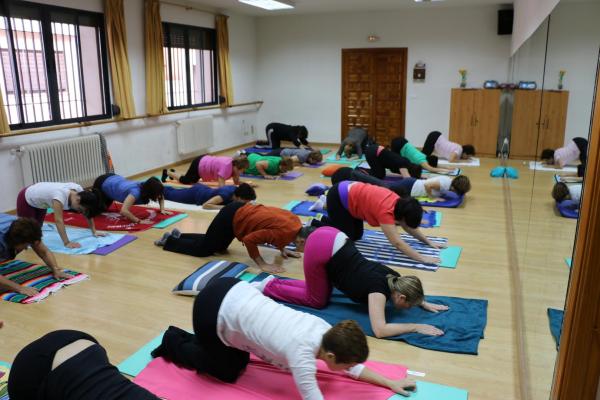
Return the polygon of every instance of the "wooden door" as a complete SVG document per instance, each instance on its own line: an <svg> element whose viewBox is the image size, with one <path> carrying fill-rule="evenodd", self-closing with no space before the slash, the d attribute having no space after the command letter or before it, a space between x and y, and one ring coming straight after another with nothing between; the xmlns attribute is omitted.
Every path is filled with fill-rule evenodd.
<svg viewBox="0 0 600 400"><path fill-rule="evenodd" d="M381 144L386 145L396 136L404 136L406 92L406 73L407 51L404 47L397 49L342 49L342 110L341 139L345 137L350 129L354 127L361 127L367 130L370 135Z"/></svg>
<svg viewBox="0 0 600 400"><path fill-rule="evenodd" d="M513 106L511 135L510 136L510 158L515 159L536 159L538 137L540 130L541 101L542 97L540 90L515 90L513 94L514 101Z"/></svg>
<svg viewBox="0 0 600 400"><path fill-rule="evenodd" d="M565 135L569 93L568 91L553 91L544 90L542 96L542 104L540 137L538 141L537 154L539 156L542 150L547 148L554 149L565 146L564 139ZM585 137L588 132L584 132L580 136Z"/></svg>
<svg viewBox="0 0 600 400"><path fill-rule="evenodd" d="M449 137L451 141L462 144L466 144L473 143L474 111L475 96L476 90L468 89L452 89L451 94L450 126L449 131Z"/></svg>
<svg viewBox="0 0 600 400"><path fill-rule="evenodd" d="M472 144L476 147L477 154L491 156L495 156L497 148L499 130L500 114L500 104L501 90L497 89L480 89L475 92L474 100L473 137L472 142L458 142L462 144Z"/></svg>

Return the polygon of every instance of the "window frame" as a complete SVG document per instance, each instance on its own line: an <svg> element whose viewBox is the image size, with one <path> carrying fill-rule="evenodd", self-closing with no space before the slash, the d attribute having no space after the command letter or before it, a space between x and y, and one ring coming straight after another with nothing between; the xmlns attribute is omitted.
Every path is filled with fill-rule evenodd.
<svg viewBox="0 0 600 400"><path fill-rule="evenodd" d="M54 126L108 119L113 117L111 101L111 95L110 78L108 64L108 51L105 28L105 19L103 13L19 0L0 0L0 17L6 18L7 38L9 45L8 50L14 81L15 96L19 99L17 106L21 122L8 125L12 131ZM74 61L77 65L79 73L82 74L83 68L82 62L79 19L83 16L95 22L94 26L98 31L97 51L99 64L98 69L102 74L102 78L98 81L102 84L101 93L105 113L96 115L68 118L61 118L59 79L57 75L58 66L56 65L51 15L52 12L72 15L77 22L75 39L77 43L79 57ZM40 12L40 20L43 55L47 78L49 108L52 118L46 121L34 122L24 122L24 114L23 109L26 105L21 102L22 84L19 76L16 57L19 50L15 49L10 10L11 6L38 8ZM80 84L82 108L84 114L87 114L85 86L83 80Z"/></svg>
<svg viewBox="0 0 600 400"><path fill-rule="evenodd" d="M218 105L220 96L218 82L218 51L216 33L216 29L190 25L162 21L163 35L163 53L165 48L167 49L166 54L168 59L164 60L169 76L165 76L165 87L168 83L170 98L167 98L167 110L172 111L190 109ZM189 30L193 30L206 31L210 32L213 40L213 58L211 63L213 72L211 82L213 87L214 101L202 103L191 103L191 94L190 59L189 55L190 49ZM172 27L184 30L185 67L186 79L186 93L188 104L177 106L168 106L169 102L174 105L173 80L168 78L173 77L173 68L171 52L172 51L170 29ZM202 75L204 76L204 68L202 68Z"/></svg>

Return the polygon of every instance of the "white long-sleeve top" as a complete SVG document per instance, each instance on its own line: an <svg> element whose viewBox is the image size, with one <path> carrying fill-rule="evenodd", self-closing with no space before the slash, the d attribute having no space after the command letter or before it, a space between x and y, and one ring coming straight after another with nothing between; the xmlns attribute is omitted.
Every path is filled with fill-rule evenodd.
<svg viewBox="0 0 600 400"><path fill-rule="evenodd" d="M292 374L299 392L304 400L322 400L323 396L318 386L316 375L316 359L324 333L332 327L327 322L315 316L294 310L278 303L265 296L256 288L243 281L233 286L224 297L219 310L217 322L217 335L228 346L252 353L265 361L285 370L289 370ZM346 371L352 378L358 378L364 369L364 365L359 364Z"/></svg>

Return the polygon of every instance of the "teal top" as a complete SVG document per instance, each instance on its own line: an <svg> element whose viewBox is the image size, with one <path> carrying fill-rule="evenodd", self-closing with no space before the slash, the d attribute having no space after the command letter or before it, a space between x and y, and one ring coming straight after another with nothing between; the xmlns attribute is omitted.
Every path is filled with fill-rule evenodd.
<svg viewBox="0 0 600 400"><path fill-rule="evenodd" d="M400 151L400 155L408 159L411 163L419 165L423 163L427 162L427 158L425 154L420 151L410 143L406 143Z"/></svg>
<svg viewBox="0 0 600 400"><path fill-rule="evenodd" d="M268 175L278 175L280 172L280 167L281 157L273 156L264 156L254 153L248 155L248 159L250 166L245 170L245 174L252 175L260 175L260 174L256 167L256 163L260 161L267 161L268 165L265 171Z"/></svg>

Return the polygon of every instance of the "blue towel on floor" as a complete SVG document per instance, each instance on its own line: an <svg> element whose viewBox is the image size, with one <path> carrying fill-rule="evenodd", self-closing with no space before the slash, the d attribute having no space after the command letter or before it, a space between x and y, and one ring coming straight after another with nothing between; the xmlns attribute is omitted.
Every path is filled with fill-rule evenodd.
<svg viewBox="0 0 600 400"><path fill-rule="evenodd" d="M104 236L100 237L94 237L89 229L84 229L74 228L66 226L66 230L69 240L80 243L81 247L72 249L65 247L55 225L46 223L42 226L42 241L52 252L73 255L90 254L99 248L114 244L125 236L125 234L108 233Z"/></svg>
<svg viewBox="0 0 600 400"><path fill-rule="evenodd" d="M558 349L560 343L560 339L562 328L564 315L564 311L556 309L548 308L547 312L550 324L550 329L551 333L555 340L557 349Z"/></svg>
<svg viewBox="0 0 600 400"><path fill-rule="evenodd" d="M427 301L434 303L449 305L450 310L438 313L432 313L424 310L420 307L414 307L408 310L395 310L390 304L386 308L386 321L394 323L419 323L433 325L443 330L445 334L438 337L430 336L414 333L385 338L389 340L400 340L417 347L433 350L464 354L478 354L478 343L484 336L484 331L487 321L487 300L469 299L439 296L426 296ZM320 317L332 325L346 319L356 320L368 336L374 336L369 319L367 305L355 303L335 288L327 308L318 309L286 303L282 303L297 310ZM254 280L260 280L265 276L261 274Z"/></svg>

